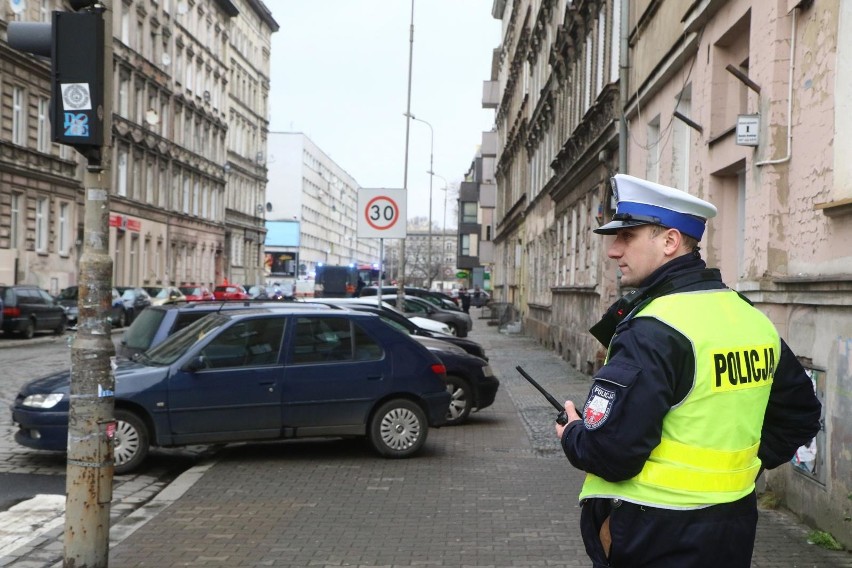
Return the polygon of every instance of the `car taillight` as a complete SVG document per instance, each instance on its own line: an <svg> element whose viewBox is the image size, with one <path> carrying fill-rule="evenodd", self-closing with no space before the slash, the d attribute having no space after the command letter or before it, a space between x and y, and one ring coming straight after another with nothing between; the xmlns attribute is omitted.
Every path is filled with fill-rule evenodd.
<svg viewBox="0 0 852 568"><path fill-rule="evenodd" d="M442 364L438 363L440 364L433 364L431 367L433 373L440 375L445 375L446 373L446 367Z"/></svg>
<svg viewBox="0 0 852 568"><path fill-rule="evenodd" d="M15 307L4 307L3 310L3 315L7 317L19 317L21 313L19 308Z"/></svg>

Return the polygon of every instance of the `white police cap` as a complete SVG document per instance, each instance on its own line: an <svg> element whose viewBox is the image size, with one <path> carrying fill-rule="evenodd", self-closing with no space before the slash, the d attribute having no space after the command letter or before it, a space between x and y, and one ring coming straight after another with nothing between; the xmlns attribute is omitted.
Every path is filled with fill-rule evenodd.
<svg viewBox="0 0 852 568"><path fill-rule="evenodd" d="M621 228L651 224L677 229L682 233L700 240L703 235L706 220L715 216L718 212L714 205L680 190L624 174L616 174L611 180L613 195L616 201L616 210L612 221L594 230L597 234L614 234Z"/></svg>

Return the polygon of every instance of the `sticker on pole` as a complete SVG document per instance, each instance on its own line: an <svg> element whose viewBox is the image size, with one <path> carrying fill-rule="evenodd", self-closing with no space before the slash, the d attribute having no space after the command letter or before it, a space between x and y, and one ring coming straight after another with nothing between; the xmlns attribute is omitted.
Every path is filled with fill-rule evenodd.
<svg viewBox="0 0 852 568"><path fill-rule="evenodd" d="M369 189L363 188L358 191L358 238L406 238L406 191L402 189Z"/></svg>

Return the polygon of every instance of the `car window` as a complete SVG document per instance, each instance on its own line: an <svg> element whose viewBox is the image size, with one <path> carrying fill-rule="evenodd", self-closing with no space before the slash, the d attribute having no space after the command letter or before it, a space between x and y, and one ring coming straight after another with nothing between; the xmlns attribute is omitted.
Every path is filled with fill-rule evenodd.
<svg viewBox="0 0 852 568"><path fill-rule="evenodd" d="M179 358L195 343L204 339L211 333L226 325L231 320L223 314L211 314L178 332L168 337L165 341L145 352L141 357L144 362L154 365L169 365Z"/></svg>
<svg viewBox="0 0 852 568"><path fill-rule="evenodd" d="M275 318L260 318L241 321L222 332L200 351L208 367L217 369L235 367L278 364L282 338L286 321L284 317Z"/></svg>
<svg viewBox="0 0 852 568"><path fill-rule="evenodd" d="M417 302L407 298L404 300L405 304L405 309L406 313L411 313L426 314L427 312L426 308L422 305Z"/></svg>
<svg viewBox="0 0 852 568"><path fill-rule="evenodd" d="M130 326L123 335L122 341L128 348L144 351L150 347L160 326L162 321L166 314L164 310L148 308L141 311Z"/></svg>
<svg viewBox="0 0 852 568"><path fill-rule="evenodd" d="M38 291L31 289L24 289L19 291L19 293L23 298L23 303L34 304L44 304L44 301L38 293Z"/></svg>
<svg viewBox="0 0 852 568"><path fill-rule="evenodd" d="M62 290L59 294L58 299L63 300L76 300L78 297L78 287L70 287Z"/></svg>
<svg viewBox="0 0 852 568"><path fill-rule="evenodd" d="M176 332L192 324L212 312L208 311L191 311L187 312L178 312L174 326L170 333Z"/></svg>
<svg viewBox="0 0 852 568"><path fill-rule="evenodd" d="M40 298L42 303L50 305L55 303L54 298L44 290L39 289L37 292Z"/></svg>
<svg viewBox="0 0 852 568"><path fill-rule="evenodd" d="M297 319L295 340L293 346L292 361L297 364L352 360L352 334L350 322L347 318L323 318L301 317Z"/></svg>

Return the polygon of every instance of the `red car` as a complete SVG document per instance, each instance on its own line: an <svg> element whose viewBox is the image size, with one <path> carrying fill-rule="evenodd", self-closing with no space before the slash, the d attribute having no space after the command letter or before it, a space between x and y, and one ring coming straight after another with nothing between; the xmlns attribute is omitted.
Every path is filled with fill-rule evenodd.
<svg viewBox="0 0 852 568"><path fill-rule="evenodd" d="M216 299L213 293L206 287L180 287L181 292L186 296L187 301L211 301Z"/></svg>
<svg viewBox="0 0 852 568"><path fill-rule="evenodd" d="M250 299L250 297L243 286L232 284L224 284L216 286L213 292L214 298L217 300L239 300Z"/></svg>

